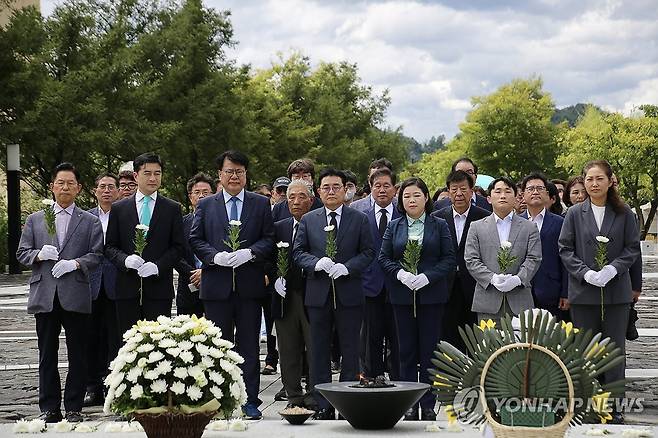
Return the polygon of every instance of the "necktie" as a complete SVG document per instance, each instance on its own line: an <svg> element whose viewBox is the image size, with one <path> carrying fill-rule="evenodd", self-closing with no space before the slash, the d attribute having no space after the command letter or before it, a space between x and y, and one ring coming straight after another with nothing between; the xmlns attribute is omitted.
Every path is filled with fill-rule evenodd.
<svg viewBox="0 0 658 438"><path fill-rule="evenodd" d="M386 209L382 208L383 209L380 209L379 232L382 238L384 234L387 226L388 221L387 218L387 213Z"/></svg>
<svg viewBox="0 0 658 438"><path fill-rule="evenodd" d="M151 218L151 211L149 205L151 200L150 196L145 196L142 200L142 204L140 216L140 224L144 225L149 226Z"/></svg>
<svg viewBox="0 0 658 438"><path fill-rule="evenodd" d="M230 201L232 202L231 208L230 211L230 219L228 219L232 221L234 220L238 221L238 211L237 206L238 198L236 197L231 197Z"/></svg>
<svg viewBox="0 0 658 438"><path fill-rule="evenodd" d="M330 222L329 224L333 226L334 226L334 231L337 232L338 224L337 226L337 221L336 216L337 218L337 213L335 212L330 212L329 214L331 217Z"/></svg>
<svg viewBox="0 0 658 438"><path fill-rule="evenodd" d="M292 237L291 246L295 244L294 243L298 229L299 225L299 223L295 223L294 225Z"/></svg>

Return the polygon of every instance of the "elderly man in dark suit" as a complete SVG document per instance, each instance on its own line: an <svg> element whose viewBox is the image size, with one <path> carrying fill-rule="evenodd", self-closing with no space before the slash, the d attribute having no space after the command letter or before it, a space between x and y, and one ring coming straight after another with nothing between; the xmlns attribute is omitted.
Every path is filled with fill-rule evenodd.
<svg viewBox="0 0 658 438"><path fill-rule="evenodd" d="M468 271L464 258L464 251L468 233L471 223L483 219L492 213L471 203L474 184L471 176L462 170L457 170L450 173L447 179L446 184L451 202L449 206L433 212L432 216L444 219L447 223L450 231L457 264L456 271L450 274L449 284L450 294L442 324L443 328L442 339L465 351L465 346L458 332L458 327L477 323L477 314L471 311L476 282Z"/></svg>
<svg viewBox="0 0 658 438"><path fill-rule="evenodd" d="M359 373L359 335L362 319L362 309L364 298L361 276L373 259L374 254L367 216L349 207L343 206L346 178L342 171L326 168L319 174L320 194L325 208L312 211L303 217L294 243L293 256L295 263L307 273L305 304L307 309L311 326L312 341L311 380L313 385L331 382L330 355L330 340L333 324L337 327L343 362L340 377L340 381L355 380ZM323 420L335 419L335 412L326 399L318 394L316 398L320 408L316 413L315 418ZM336 254L331 259L327 254L327 242L335 237Z"/></svg>
<svg viewBox="0 0 658 438"><path fill-rule="evenodd" d="M459 170L463 171L469 175L473 182L474 186L477 180L478 168L470 158L466 157L461 157L452 163L451 172ZM492 211L492 205L488 202L486 198L472 191L470 202L474 205L490 212ZM435 211L451 206L451 197L447 197L435 202L434 207Z"/></svg>
<svg viewBox="0 0 658 438"><path fill-rule="evenodd" d="M79 172L69 163L62 163L55 168L52 177L51 189L55 198L55 203L45 209L52 209L54 220L50 221L44 210L32 214L28 217L22 233L17 253L18 261L32 269L28 302L28 313L35 315L39 354L39 406L42 413L41 418L48 423L59 422L62 418L60 407L62 398L59 373L57 368L59 339L61 328L65 329L69 365L64 394L65 417L70 422L78 422L83 420L81 413L85 393L86 365L85 349L89 314L92 309L92 296L89 284L89 275L100 264L103 248L103 232L99 219L75 206L75 199L81 189ZM54 235L49 234L50 225L54 225Z"/></svg>
<svg viewBox="0 0 658 438"><path fill-rule="evenodd" d="M245 190L249 160L242 152L230 150L223 153L216 160L223 189L214 196L203 198L197 205L190 235L190 244L196 256L202 263L202 278L200 295L206 316L220 327L224 338L233 341L234 327L237 350L245 360L241 365L246 386L247 402L241 409L248 419L258 419L263 416L258 407L262 402L258 397L259 389L259 337L261 317L260 301L265 295L265 263L271 256L274 249L274 233L269 198ZM231 221L239 228L240 248L234 251L226 244Z"/></svg>
<svg viewBox="0 0 658 438"><path fill-rule="evenodd" d="M188 195L192 208L192 212L183 217L184 248L183 255L175 267L179 275L176 299L177 312L180 316L182 314L195 315L200 318L204 313L203 304L199 296L199 291L202 273L201 262L193 253L189 243L189 239L195 210L197 205L200 200L213 194L214 181L210 176L203 173L196 173L187 183L187 189Z"/></svg>
<svg viewBox="0 0 658 438"><path fill-rule="evenodd" d="M161 315L170 316L174 294L173 281L173 268L180 258L183 251L182 217L180 204L157 192L161 185L163 167L160 157L152 153L145 153L134 159L133 163L138 189L135 195L123 199L113 204L110 214L106 236L105 256L117 267L116 296L115 300L119 327L119 332L123 334L141 319L154 320ZM147 244L141 256L135 253L135 242L136 228L139 224L147 226L146 240Z"/></svg>
<svg viewBox="0 0 658 438"><path fill-rule="evenodd" d="M103 381L108 372L109 363L117 354L120 347L121 338L118 330L115 303L116 268L108 259L103 256L100 266L90 274L89 278L93 301L92 306L92 315L88 332L88 349L87 388L83 406L90 406L103 405L104 397L103 392ZM103 240L105 237L112 203L118 199L119 191L118 186L119 180L116 175L109 173L103 173L96 178L95 194L98 204L88 212L99 218L103 229Z"/></svg>

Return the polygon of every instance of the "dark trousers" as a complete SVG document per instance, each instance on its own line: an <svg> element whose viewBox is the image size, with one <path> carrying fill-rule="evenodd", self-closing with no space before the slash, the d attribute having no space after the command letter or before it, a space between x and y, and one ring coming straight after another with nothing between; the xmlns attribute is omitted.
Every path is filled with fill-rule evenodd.
<svg viewBox="0 0 658 438"><path fill-rule="evenodd" d="M109 363L115 358L120 347L121 340L118 331L118 323L116 313L115 303L107 297L103 286L101 286L98 297L92 303L92 313L89 319L89 326L87 332L88 337L87 358L88 366L86 387L88 392L99 392L103 390L103 381L105 377L109 372Z"/></svg>
<svg viewBox="0 0 658 438"><path fill-rule="evenodd" d="M121 337L128 330L139 320L149 320L154 321L161 315L171 317L172 299L160 299L158 300L143 298L142 305L139 304L139 298L132 298L130 299L119 299L115 300L115 305L117 317L119 333Z"/></svg>
<svg viewBox="0 0 658 438"><path fill-rule="evenodd" d="M282 384L288 397L288 402L297 405L304 405L304 395L301 383L301 379L304 371L304 358L308 353L310 357L311 346L310 325L306 316L301 291L288 290L284 304L284 317L274 321L276 328L280 358Z"/></svg>
<svg viewBox="0 0 658 438"><path fill-rule="evenodd" d="M176 299L177 315L195 315L199 318L203 316L204 312L203 304L199 297L199 291L191 292L186 283L183 287L179 285L176 295ZM189 277L186 279L179 277L179 281L185 281L189 283Z"/></svg>
<svg viewBox="0 0 658 438"><path fill-rule="evenodd" d="M424 304L417 305L416 318L414 318L412 305L393 305L397 323L400 346L400 358L401 362L400 371L402 381L420 382L432 385L427 369L432 367L431 360L433 353L440 338L445 305L441 304ZM434 409L436 397L431 391L427 391L420 400L421 409ZM420 363L420 374L418 367Z"/></svg>
<svg viewBox="0 0 658 438"><path fill-rule="evenodd" d="M279 359L279 353L277 350L277 337L272 335L274 320L272 316L272 297L269 292L265 297L260 300L260 302L265 322L266 330L267 354L265 360L265 364L269 365L276 369Z"/></svg>
<svg viewBox="0 0 658 438"><path fill-rule="evenodd" d="M240 366L243 372L247 395L247 402L258 406L263 402L258 398L260 378L259 343L259 337L261 317L261 307L259 299L242 298L233 291L227 300L203 300L206 317L212 321L221 329L223 338L236 344L236 351L244 358L244 362Z"/></svg>
<svg viewBox="0 0 658 438"><path fill-rule="evenodd" d="M59 372L57 367L58 362L59 337L62 326L65 331L68 360L68 372L65 385L64 396L64 406L66 411L81 411L85 394L86 368L86 362L85 347L87 339L86 334L89 314L67 311L62 309L56 292L54 299L52 312L35 314L39 353L39 406L41 411L60 411L62 395Z"/></svg>
<svg viewBox="0 0 658 438"><path fill-rule="evenodd" d="M626 330L627 328L630 309L630 303L624 304L605 304L604 309L604 320L601 322L601 309L600 305L579 305L570 304L571 315L574 326L584 330L591 329L594 333L601 332L604 338L609 336L621 350L621 355L625 357ZM625 361L609 370L603 374L603 380L608 383L623 379L625 378ZM624 393L612 395L618 397L624 397Z"/></svg>
<svg viewBox="0 0 658 438"><path fill-rule="evenodd" d="M307 307L311 331L311 383L313 388L316 384L331 382L331 340L333 325L337 327L342 363L339 381L349 381L358 380L359 368L359 337L363 314L363 309L361 305L348 307L344 306L337 299L337 309L333 309L333 302L328 298L324 306L320 307ZM327 408L331 405L317 391L314 395L320 408Z"/></svg>
<svg viewBox="0 0 658 438"><path fill-rule="evenodd" d="M478 323L477 314L471 311L472 303L473 290L468 291L468 296L462 288L459 277L456 277L454 282L449 300L446 305L446 309L443 320L442 335L442 339L451 344L460 350L466 353L466 346L459 334L458 327L471 326Z"/></svg>
<svg viewBox="0 0 658 438"><path fill-rule="evenodd" d="M361 355L364 359L364 371L366 376L371 378L382 375L388 370L391 380L398 380L400 375L400 365L399 344L394 312L391 304L387 300L387 292L383 290L377 297L367 297L364 310L363 339ZM390 356L386 353L390 348ZM386 340L386 347L383 345Z"/></svg>

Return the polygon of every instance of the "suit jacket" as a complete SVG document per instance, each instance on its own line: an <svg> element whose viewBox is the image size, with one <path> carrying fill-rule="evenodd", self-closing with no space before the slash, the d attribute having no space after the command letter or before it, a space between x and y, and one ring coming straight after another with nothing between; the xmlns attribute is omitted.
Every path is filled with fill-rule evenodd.
<svg viewBox="0 0 658 438"><path fill-rule="evenodd" d="M607 204L600 232L597 228L589 199L568 209L559 238L559 254L569 275L568 290L569 301L574 304L601 304L600 289L584 281L584 275L591 269L596 271L600 269L594 261L598 244L596 236L607 236L610 240L606 245L608 263L616 268L618 274L604 287L604 304L617 304L630 303L632 299L632 291L629 270L640 255L639 233L634 215L628 207L621 213L617 213Z"/></svg>
<svg viewBox="0 0 658 438"><path fill-rule="evenodd" d="M361 280L361 276L373 259L374 255L372 240L366 215L351 208L343 206L339 225L336 236L337 254L334 261L345 265L350 275L340 277L334 281L337 298L344 306L355 306L364 304L364 295ZM315 272L314 268L319 259L325 256L326 242L326 233L323 228L327 226L326 209L322 208L306 213L301 219L293 249L293 260L307 273L305 304L312 307L320 307L324 306L329 296L332 281L324 271Z"/></svg>
<svg viewBox="0 0 658 438"><path fill-rule="evenodd" d="M503 300L503 293L497 290L490 282L495 273L501 273L497 260L497 255L500 249L500 243L496 223L496 216L492 214L482 220L472 223L468 232L464 255L466 266L476 283L472 311L484 313L495 313L499 311ZM531 282L540 265L542 252L540 237L536 225L514 214L510 230L509 240L512 244L511 254L516 257L516 261L509 267L505 273L517 275L521 279L522 285L506 293L507 300L512 311L517 314L534 306L531 289Z"/></svg>
<svg viewBox="0 0 658 438"><path fill-rule="evenodd" d="M272 207L271 211L273 222L277 222L283 219L292 217L291 213L290 213L287 199L283 201L276 204ZM310 211L323 207L321 200L317 197L314 198Z"/></svg>
<svg viewBox="0 0 658 438"><path fill-rule="evenodd" d="M418 304L442 304L447 302L449 297L448 276L455 269L456 261L450 234L447 223L442 219L430 215L426 215L420 261L418 267L418 272L426 275L429 281L428 285L417 291L416 299ZM386 287L389 294L391 303L395 305L413 305L413 295L410 289L397 280L397 273L402 267L401 262L408 239L408 223L406 215L390 222L384 235L378 260L383 270L386 274Z"/></svg>
<svg viewBox="0 0 658 438"><path fill-rule="evenodd" d="M382 244L383 236L380 236L379 227L375 214L380 208L375 204L376 209L372 209L366 210L365 214L367 215L373 243L373 249L376 256L362 275L362 280L365 296L370 297L376 297L381 293L384 286L385 278L385 274L377 258L380 252ZM390 222L402 216L394 206L393 211L392 218L388 218Z"/></svg>
<svg viewBox="0 0 658 438"><path fill-rule="evenodd" d="M290 217L274 223L275 237L275 242L286 242L290 244L287 249L288 263L288 271L285 277L286 281L286 297L281 297L275 290L272 294L272 317L276 319L284 318L287 307L286 304L291 294L300 293L304 298L305 294L305 282L302 269L294 262L292 253L294 243L292 239L294 218ZM278 254L278 250L273 252L273 256L271 261L268 265L268 275L273 283L277 277L277 262Z"/></svg>
<svg viewBox="0 0 658 438"><path fill-rule="evenodd" d="M476 193L475 206L491 212L493 211L492 206L487 200L486 198ZM452 205L449 197L447 197L442 199L435 202L434 205L434 210L437 211ZM470 205L473 205L472 201Z"/></svg>
<svg viewBox="0 0 658 438"><path fill-rule="evenodd" d="M103 252L103 233L101 224L98 218L82 210L76 206L71 217L64 242L60 245L56 236L52 238L47 232L43 210L30 214L23 229L16 256L19 262L32 269L32 275L29 281L30 289L27 309L30 314L51 312L56 292L63 310L82 313L91 313L92 296L89 283L89 275L99 265ZM51 260L41 261L36 260L39 251L47 243L58 248L60 260L77 260L81 268L55 279L52 275L51 270L56 262Z"/></svg>
<svg viewBox="0 0 658 438"><path fill-rule="evenodd" d="M99 294L101 285L102 284L107 297L114 300L116 296L116 284L117 270L113 263L103 255L100 263L98 267L90 273L89 278L90 285L93 301L97 298ZM99 215L99 207L97 206L87 211L98 218Z"/></svg>
<svg viewBox="0 0 658 438"><path fill-rule="evenodd" d="M202 263L202 280L200 290L200 298L204 300L225 300L231 295L233 268L214 265L214 256L221 251L233 252L230 247L223 242L228 239L229 223L222 190L213 196L207 197L199 201L194 216L189 241L193 252ZM261 195L245 191L240 220L242 222L239 238L242 242L241 248L250 248L255 258L235 269L236 289L237 295L246 298L261 298L266 295L265 284L265 262L270 258L274 248L274 231L269 200Z"/></svg>
<svg viewBox="0 0 658 438"><path fill-rule="evenodd" d="M179 275L177 289L177 293L190 293L189 287L191 271L197 269L195 263L194 254L189 243L190 232L193 220L193 213L189 213L182 218L183 240L184 242L182 255L174 267Z"/></svg>
<svg viewBox="0 0 658 438"><path fill-rule="evenodd" d="M468 303L472 303L475 286L475 281L468 271L464 258L464 251L468 233L471 223L489 216L492 212L473 205L470 206L462 234L460 242L457 242L457 238L452 206L451 205L440 210L433 212L432 216L439 217L446 221L450 231L452 244L456 257L456 261L457 267L456 271L450 273L449 279L450 281L450 290L452 291L454 287L458 287L459 292L464 295Z"/></svg>
<svg viewBox="0 0 658 438"><path fill-rule="evenodd" d="M366 197L359 199L355 201L350 204L350 208L354 209L363 213L365 213L373 208L372 199L372 195L368 194Z"/></svg>
<svg viewBox="0 0 658 438"><path fill-rule="evenodd" d="M172 299L174 295L173 282L173 268L183 252L183 244L182 217L180 204L158 193L146 240L147 244L141 257L147 262L152 262L157 265L159 273L155 276L146 277L142 279L142 293L144 297L151 299ZM130 255L135 253L135 226L139 224L139 219L134 195L114 203L111 210L106 235L105 255L117 267L116 294L116 299L130 299L139 297L140 279L136 270L125 268L125 259Z"/></svg>
<svg viewBox="0 0 658 438"><path fill-rule="evenodd" d="M558 306L560 298L567 298L567 275L563 271L563 266L560 258L558 246L558 240L564 219L560 216L552 213L546 210L540 234L542 253L542 259L539 268L532 281L532 289L536 304L541 307L548 306ZM521 217L528 219L528 213L524 212Z"/></svg>

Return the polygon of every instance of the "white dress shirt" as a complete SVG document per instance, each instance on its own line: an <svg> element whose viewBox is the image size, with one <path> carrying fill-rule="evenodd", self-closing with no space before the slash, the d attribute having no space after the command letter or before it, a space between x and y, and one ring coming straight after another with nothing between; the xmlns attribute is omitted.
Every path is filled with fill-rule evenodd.
<svg viewBox="0 0 658 438"><path fill-rule="evenodd" d="M98 209L98 216L102 226L104 241L105 243L105 237L108 225L110 213L110 209L106 214L103 210L99 204Z"/></svg>
<svg viewBox="0 0 658 438"><path fill-rule="evenodd" d="M237 204L237 212L238 220L240 220L243 206L244 202L245 192L243 188L235 197L238 199ZM230 211L232 207L232 201L229 200L234 196L222 189L222 192L224 199L227 216L230 220L231 216Z"/></svg>
<svg viewBox="0 0 658 438"><path fill-rule="evenodd" d="M453 218L455 226L456 236L458 245L460 244L465 226L465 223L470 210L470 206L463 214L459 214L454 208L452 209L453 213Z"/></svg>
<svg viewBox="0 0 658 438"><path fill-rule="evenodd" d="M540 213L538 213L535 217L531 217L529 211L528 212L529 220L530 220L535 223L537 227L539 232L541 232L542 227L544 218L546 213L546 209L544 208L543 208Z"/></svg>
<svg viewBox="0 0 658 438"><path fill-rule="evenodd" d="M143 200L146 195L137 190L135 197L136 207L140 224L141 222L141 215ZM149 203L149 207L151 214L151 219L153 218L153 214L157 197L157 191L150 195L151 200Z"/></svg>
<svg viewBox="0 0 658 438"><path fill-rule="evenodd" d="M509 240L509 236L511 228L512 220L513 214L514 216L514 211L512 211L504 218L500 218L494 213L500 243L504 242Z"/></svg>
<svg viewBox="0 0 658 438"><path fill-rule="evenodd" d="M394 207L392 201L389 205L383 208L386 212L387 216L387 223L390 223L392 219ZM382 212L381 214L382 207L376 204L374 204L375 216L375 220L376 224L379 224L380 219Z"/></svg>
<svg viewBox="0 0 658 438"><path fill-rule="evenodd" d="M592 211L599 231L600 231L604 217L605 213L605 206L601 207L597 206L592 203L591 202Z"/></svg>
<svg viewBox="0 0 658 438"><path fill-rule="evenodd" d="M341 205L335 210L334 210L337 214L336 216L337 228L339 228L342 215L342 211L343 205ZM332 211L325 207L325 212L327 223L327 225L329 225L331 220L331 218L330 214Z"/></svg>
<svg viewBox="0 0 658 438"><path fill-rule="evenodd" d="M66 208L62 208L58 203L54 203L53 209L55 214L55 221L56 233L60 247L64 244L64 242L67 232L69 223L75 208L75 203L73 203Z"/></svg>

